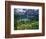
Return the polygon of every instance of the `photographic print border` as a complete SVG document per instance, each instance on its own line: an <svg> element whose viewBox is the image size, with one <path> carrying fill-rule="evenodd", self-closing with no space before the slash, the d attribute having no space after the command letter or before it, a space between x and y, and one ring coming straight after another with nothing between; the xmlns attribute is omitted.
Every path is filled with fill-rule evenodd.
<svg viewBox="0 0 46 39"><path fill-rule="evenodd" d="M44 3L40 3L30 2L23 2L11 1L5 1L5 38L10 38L23 37L29 37L40 36L44 36L45 34L45 4ZM10 6L12 5L18 5L31 6L41 6L42 8L42 33L34 33L22 34L10 34L11 32L11 7Z"/></svg>
<svg viewBox="0 0 46 39"><path fill-rule="evenodd" d="M38 33L38 32L41 33L42 32L42 7L39 6L22 6L20 5L20 6L19 5L11 5L11 34L23 34L24 33L25 34L25 33ZM16 8L21 8L21 9L23 8L23 9L38 9L39 10L37 14L40 16L38 17L38 21L37 21L38 25L37 26L38 26L38 29L31 29L31 26L30 29L28 28L28 30L25 28L25 30L14 30L14 7L16 9ZM32 26L32 24L30 20L30 25ZM33 14L34 18L36 15L34 16L34 14ZM21 26L21 29L22 29L22 26ZM30 15L32 14L30 13ZM35 13L35 12L32 12ZM36 26L36 25L33 23ZM39 23L38 22L39 21ZM35 10L36 11L36 10ZM18 13L19 14L19 13ZM32 17L32 16L31 16ZM32 19L32 18L31 19ZM36 21L35 21L36 22ZM20 25L19 26L20 26ZM39 26L38 25L39 25ZM24 27L24 26L23 26ZM26 27L27 27L27 26ZM35 27L36 28L36 27Z"/></svg>

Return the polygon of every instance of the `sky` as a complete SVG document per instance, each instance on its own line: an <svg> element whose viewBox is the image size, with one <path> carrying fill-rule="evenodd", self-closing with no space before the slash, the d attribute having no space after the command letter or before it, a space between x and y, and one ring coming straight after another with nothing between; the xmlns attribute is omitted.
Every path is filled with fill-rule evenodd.
<svg viewBox="0 0 46 39"><path fill-rule="evenodd" d="M24 15L27 11L31 13L33 14L35 10L36 13L37 11L37 9L26 9L16 8L15 7L14 12L17 12L14 14L17 14ZM31 11L29 11L29 10L30 10ZM28 14L29 14L29 13L28 12Z"/></svg>

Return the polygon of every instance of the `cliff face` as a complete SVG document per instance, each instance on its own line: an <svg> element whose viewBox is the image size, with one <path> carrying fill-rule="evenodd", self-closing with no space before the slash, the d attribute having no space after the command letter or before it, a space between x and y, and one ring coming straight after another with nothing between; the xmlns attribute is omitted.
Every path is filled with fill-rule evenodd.
<svg viewBox="0 0 46 39"><path fill-rule="evenodd" d="M39 16L39 10L37 9L14 9L14 16L17 20L22 19L28 19L32 20L33 19L38 20Z"/></svg>

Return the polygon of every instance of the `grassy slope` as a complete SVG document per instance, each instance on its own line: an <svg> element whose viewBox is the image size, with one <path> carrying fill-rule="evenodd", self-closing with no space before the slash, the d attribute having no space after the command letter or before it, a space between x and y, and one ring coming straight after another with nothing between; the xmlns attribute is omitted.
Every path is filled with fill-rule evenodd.
<svg viewBox="0 0 46 39"><path fill-rule="evenodd" d="M22 21L20 22L16 22L18 23L14 25L17 27L13 28L19 30L31 29L38 29L39 28L38 25L39 27L39 22L37 21L31 21L33 22L25 21L27 22Z"/></svg>

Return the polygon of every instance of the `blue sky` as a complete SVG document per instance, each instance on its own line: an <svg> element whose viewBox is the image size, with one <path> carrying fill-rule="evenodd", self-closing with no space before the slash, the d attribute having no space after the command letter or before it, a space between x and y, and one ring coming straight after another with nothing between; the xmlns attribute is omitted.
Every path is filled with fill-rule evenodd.
<svg viewBox="0 0 46 39"><path fill-rule="evenodd" d="M27 10L29 10L29 9L27 9L16 8L15 7L14 12L17 12L14 14L18 14L23 15L25 14ZM38 9L31 9L30 8L30 13L34 14L32 13L35 11L36 13Z"/></svg>

